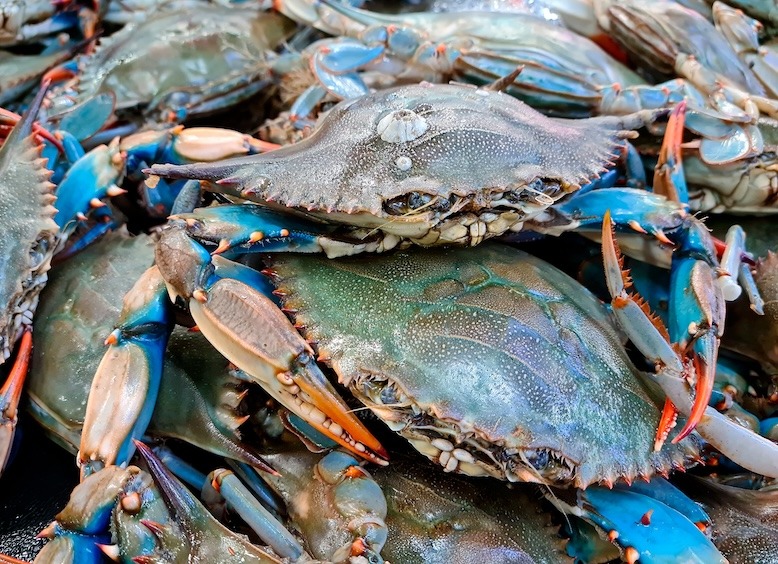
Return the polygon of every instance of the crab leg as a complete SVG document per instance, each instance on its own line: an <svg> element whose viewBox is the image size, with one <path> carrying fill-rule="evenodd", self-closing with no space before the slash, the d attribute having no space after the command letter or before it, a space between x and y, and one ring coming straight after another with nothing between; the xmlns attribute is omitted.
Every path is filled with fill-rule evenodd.
<svg viewBox="0 0 778 564"><path fill-rule="evenodd" d="M323 457L299 448L289 452L282 452L271 455L281 471L281 477L263 476L264 480L283 498L290 518L304 533L313 556L324 561L346 562L346 561L383 563L380 553L387 539L388 528L385 522L387 514L387 503L381 488L367 471L361 467L356 459L343 451L333 451ZM309 511L308 504L311 499L323 500L319 515Z"/></svg>
<svg viewBox="0 0 778 564"><path fill-rule="evenodd" d="M156 262L164 278L172 299L183 298L188 304L192 315L200 330L223 355L249 375L277 400L297 415L310 423L319 431L361 457L380 464L385 463L386 453L380 444L351 412L315 363L312 350L268 295L269 283L253 270L217 257L212 260L208 252L181 229L173 227L163 234L156 252Z"/></svg>
<svg viewBox="0 0 778 564"><path fill-rule="evenodd" d="M166 447L153 448L153 451L171 472L197 490L203 490L203 500L207 490L213 490L218 495L219 503L226 503L234 511L255 531L262 541L272 547L275 552L283 557L296 561L303 555L304 551L292 534L266 509L262 506L247 488L231 471L224 469L215 470L206 476L176 456Z"/></svg>
<svg viewBox="0 0 778 564"><path fill-rule="evenodd" d="M134 451L132 440L142 436L152 416L162 374L163 358L169 335L172 328L165 285L156 267L151 267L139 280L126 296L118 327L105 339L109 347L95 374L88 399L78 458L84 478L104 465L128 463Z"/></svg>
<svg viewBox="0 0 778 564"><path fill-rule="evenodd" d="M17 412L20 399L27 373L32 347L32 332L28 329L22 336L18 351L16 360L4 385L0 390L0 477L8 461L13 446L17 417Z"/></svg>
<svg viewBox="0 0 778 564"><path fill-rule="evenodd" d="M615 242L610 216L606 213L603 225L603 252L606 278L609 291L613 297L612 304L617 321L638 350L658 367L657 381L674 407L688 417L685 432L690 431L690 421L696 423L696 429L708 442L738 464L755 472L768 476L778 476L778 445L737 424L710 407L706 407L708 399L704 395L709 386L707 382L698 385L695 401L691 401L686 377L690 371L690 365L703 372L697 374L697 379L704 379L715 366L715 359L703 355L712 353L710 348L716 338L709 332L697 339L700 343L694 343L692 360L684 362L683 357L670 344L670 337L665 328L642 307L639 298L628 293L620 263L618 250ZM698 261L689 267L692 282L698 280L705 272L710 273L710 268ZM658 437L660 444L668 428L659 428Z"/></svg>
<svg viewBox="0 0 778 564"><path fill-rule="evenodd" d="M220 561L231 560L229 553L237 561L251 561L280 563L281 559L250 543L241 535L236 535L215 520L196 498L183 486L156 456L149 447L136 440L136 447L145 461L171 515L181 525L190 553L190 557L195 561ZM228 545L235 542L240 543L245 560L236 555ZM160 534L173 534L172 527L159 523ZM153 528L155 524L150 523Z"/></svg>
<svg viewBox="0 0 778 564"><path fill-rule="evenodd" d="M577 492L577 503L573 506L557 499L547 496L561 511L578 516L595 525L612 542L619 547L624 560L632 564L636 562L649 563L676 561L707 563L723 563L728 562L703 532L710 519L694 502L666 481L654 478L649 484L634 483L631 487L619 485L612 489L595 486Z"/></svg>

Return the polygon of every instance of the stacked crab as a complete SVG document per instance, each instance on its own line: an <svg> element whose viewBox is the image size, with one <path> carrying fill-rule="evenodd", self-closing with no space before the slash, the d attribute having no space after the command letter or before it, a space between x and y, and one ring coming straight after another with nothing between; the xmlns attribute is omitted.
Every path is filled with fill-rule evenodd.
<svg viewBox="0 0 778 564"><path fill-rule="evenodd" d="M26 402L30 413L61 445L76 454L82 477L67 506L41 534L51 539L35 562L166 561L354 562L549 561L774 561L778 556L773 497L777 474L775 256L756 261L746 247L744 229L721 219L722 240L693 211L773 214L778 192L774 118L778 117L778 89L771 38L778 29L770 6L745 6L759 21L720 2L684 7L674 2L550 2L547 11L376 13L333 0L238 3L183 0L164 3L59 4L41 17L12 2L16 56L31 56L41 65L10 93L26 114L1 113L0 184L4 235L3 358L20 348L1 396L0 461L9 457L33 340ZM60 49L90 51L62 64L48 37L72 28L76 46L58 37ZM44 74L43 86L29 103L16 97ZM96 18L109 33L90 48ZM259 129L266 140L213 125ZM531 482L537 485L506 488L499 482ZM43 295L51 262L59 263Z"/></svg>

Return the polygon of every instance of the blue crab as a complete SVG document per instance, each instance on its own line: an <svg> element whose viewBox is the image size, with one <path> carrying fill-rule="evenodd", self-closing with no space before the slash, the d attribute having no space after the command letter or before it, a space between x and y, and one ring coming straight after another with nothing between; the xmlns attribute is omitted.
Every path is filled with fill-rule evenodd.
<svg viewBox="0 0 778 564"><path fill-rule="evenodd" d="M594 298L563 275L508 248L484 247L476 250L431 254L402 253L370 260L334 260L277 255L272 267L287 308L309 337L318 340L318 356L330 364L355 395L424 454L450 471L520 480L585 486L595 481L613 482L688 464L694 457L694 443L687 438L652 454L651 447L659 413L625 354L604 311ZM284 398L296 384L294 351L284 352L298 338L294 328L261 304L261 292L270 295L271 286L234 264L229 266L217 257L218 272L239 273L238 280L214 280L207 301L189 304L200 329L211 336L214 321L226 329L229 339L211 337L220 351L268 386L275 386L278 399L294 409L295 403ZM260 340L232 329L231 295L218 294L220 286L245 297L239 309L256 308L269 324ZM763 449L767 446L749 432L712 414L702 428L717 428L718 436L712 439L717 447L731 453L733 443ZM177 267L198 256L182 232L170 231L163 236L162 249L174 247ZM533 359L544 342L544 357L557 362L543 379L514 357ZM577 395L577 405L602 404L608 396L609 411L596 421L569 405L569 393ZM452 394L454 377L461 386L460 372L473 375L470 394ZM117 347L127 347L122 342L132 329L126 326L118 330ZM82 444L81 458L90 465L90 446ZM254 360L246 354L258 349L265 359ZM362 325L368 307L371 328ZM88 400L103 406L103 395ZM440 355L441 339L450 355ZM549 413L558 413L561 420L548 420ZM601 346L592 350L595 333ZM552 351L565 349L568 353L556 356ZM301 414L316 421L308 409ZM581 366L571 366L572 359L579 359ZM273 371L281 386L271 381ZM520 310L526 318L515 317Z"/></svg>
<svg viewBox="0 0 778 564"><path fill-rule="evenodd" d="M555 234L570 229L597 230L607 208L611 208L627 232L651 233L664 244L673 241L680 247L672 260L674 271L687 271L698 259L716 269L718 265L710 238L700 223L685 212L684 206L644 191L623 189L594 190L577 195L576 190L599 175L627 133L620 130L652 122L654 114L644 113L625 118L596 118L577 122L544 118L520 102L498 92L457 85L422 84L383 91L335 106L313 135L302 142L265 155L199 165L154 165L150 170L156 177L206 180L206 188L254 201L261 205L224 206L187 217L181 228L206 245L217 244L217 253L274 250L282 248L321 252L334 256L365 251L383 251L413 243L425 246L449 244L474 245L488 238L526 229ZM708 330L696 344L715 341L723 319L719 290L692 282L698 303L712 303L713 324L702 323ZM705 314L679 295L687 281L673 286L673 303L685 321L698 323ZM286 209L329 225L292 223L285 229L272 210ZM720 270L714 277L730 300L739 292ZM678 173L671 160L659 182L667 186ZM183 295L192 295L188 282ZM330 225L338 221L349 229Z"/></svg>
<svg viewBox="0 0 778 564"><path fill-rule="evenodd" d="M370 91L359 70L392 76L393 84L423 79L437 81L449 77L481 84L504 77L521 65L524 71L506 80L506 91L549 115L580 117L594 114L621 115L642 109L671 108L685 99L694 118L686 126L705 139L700 148L707 162L716 163L756 156L764 149L755 121L761 113L772 116L778 115L778 104L732 83L722 84L713 71L685 52L686 45L676 46L677 36L663 34L659 24L654 30L660 37L640 45L649 59L679 57L678 71L683 78L652 85L616 61L590 41L563 28L527 14L453 13L420 13L387 15L356 9L334 0L312 3L301 0L287 0L278 4L283 13L334 35L345 34L350 37L320 42L307 48L302 54L314 76L314 84L300 96L291 109L293 119L305 117L326 92L338 99L349 99ZM702 25L711 45L718 45L716 29L701 16L674 4L694 25ZM630 9L629 3L620 3L609 11ZM736 54L729 50L729 60L738 63ZM666 14L651 14L661 20ZM383 77L375 82L387 85Z"/></svg>
<svg viewBox="0 0 778 564"><path fill-rule="evenodd" d="M101 359L103 342L120 310L120 306L109 297L126 293L153 260L153 240L146 236L130 237L118 231L54 269L42 299L35 323L36 344L33 356L33 366L27 382L28 407L32 415L56 441L74 454L78 449L92 379ZM264 463L248 445L241 441L237 428L246 420L239 410L246 391L242 381L228 374L226 363L208 344L200 334L180 328L171 336L165 361L165 374L148 431L152 437L176 437L214 453L263 467ZM69 378L60 377L66 369ZM106 432L95 428L94 433Z"/></svg>
<svg viewBox="0 0 778 564"><path fill-rule="evenodd" d="M135 110L139 110L144 119L155 123L176 122L217 111L252 96L270 83L268 72L272 52L291 32L292 24L280 15L255 9L204 4L195 10L174 5L168 8L162 7L141 22L128 25L110 37L102 40L94 53L77 59L74 79L52 90L47 117L80 139L89 137L118 118L137 121ZM160 67L161 61L169 61L170 67Z"/></svg>
<svg viewBox="0 0 778 564"><path fill-rule="evenodd" d="M55 214L53 186L48 180L51 174L45 167L45 159L40 158L40 149L33 133L33 119L45 93L42 89L31 109L14 128L0 148L0 209L2 213L2 272L0 288L0 365L8 360L16 343L30 327L40 291L45 284L52 254L56 246L58 227L53 218ZM26 363L31 345L31 339L28 333L22 341L18 359L0 393L0 470L4 467L10 452L16 421L16 412L26 371Z"/></svg>

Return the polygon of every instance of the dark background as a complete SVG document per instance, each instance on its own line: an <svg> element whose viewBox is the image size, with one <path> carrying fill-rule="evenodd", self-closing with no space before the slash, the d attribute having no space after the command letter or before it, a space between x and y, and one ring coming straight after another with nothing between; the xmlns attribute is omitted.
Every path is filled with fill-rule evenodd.
<svg viewBox="0 0 778 564"><path fill-rule="evenodd" d="M0 479L0 553L31 561L47 541L43 539L35 539L36 535L53 520L55 516L66 504L72 489L78 482L78 471L74 456L58 446L45 436L38 425L27 416L22 413L17 430L16 453Z"/></svg>

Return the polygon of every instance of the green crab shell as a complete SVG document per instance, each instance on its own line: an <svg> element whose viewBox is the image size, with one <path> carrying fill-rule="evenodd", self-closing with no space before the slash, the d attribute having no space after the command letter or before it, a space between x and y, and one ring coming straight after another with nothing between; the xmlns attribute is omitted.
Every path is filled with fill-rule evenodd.
<svg viewBox="0 0 778 564"><path fill-rule="evenodd" d="M629 361L604 307L584 288L552 266L510 247L494 245L467 249L396 254L363 260L358 258L335 260L303 256L276 256L271 260L279 288L307 338L318 344L318 351L355 395L424 454L449 469L471 474L584 487L594 482L630 479L686 465L698 452L697 438L652 451L659 415L658 407L641 382L641 374Z"/></svg>
<svg viewBox="0 0 778 564"><path fill-rule="evenodd" d="M278 14L261 12L253 9L231 8L204 4L194 9L159 9L142 22L128 25L110 37L103 39L94 53L81 59L82 74L79 78L77 102L82 102L101 92L112 92L116 98L116 108L121 110L139 105L157 105L174 92L188 97L188 103L196 104L221 91L226 96L233 90L237 91L269 68L268 51L274 48L290 34L293 24ZM235 101L247 97L235 94ZM176 64L163 64L168 59Z"/></svg>

